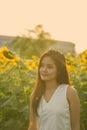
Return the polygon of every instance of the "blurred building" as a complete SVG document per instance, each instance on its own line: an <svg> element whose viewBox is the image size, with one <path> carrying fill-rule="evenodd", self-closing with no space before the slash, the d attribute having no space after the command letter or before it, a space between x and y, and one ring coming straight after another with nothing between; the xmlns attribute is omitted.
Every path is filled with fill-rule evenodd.
<svg viewBox="0 0 87 130"><path fill-rule="evenodd" d="M65 54L69 52L75 55L76 54L75 49L75 44L71 42L62 41L58 41L53 45L50 47L53 48L63 52ZM0 35L0 47L6 45L8 43L9 43L17 37L13 36L8 36Z"/></svg>
<svg viewBox="0 0 87 130"><path fill-rule="evenodd" d="M10 36L0 35L0 47L6 45L4 44L11 42L14 38L15 40L15 36Z"/></svg>
<svg viewBox="0 0 87 130"><path fill-rule="evenodd" d="M74 56L76 53L75 48L75 44L71 42L59 41L58 40L56 44L55 42L55 44L51 46L51 48L56 49L64 53L65 54L69 52L73 54Z"/></svg>

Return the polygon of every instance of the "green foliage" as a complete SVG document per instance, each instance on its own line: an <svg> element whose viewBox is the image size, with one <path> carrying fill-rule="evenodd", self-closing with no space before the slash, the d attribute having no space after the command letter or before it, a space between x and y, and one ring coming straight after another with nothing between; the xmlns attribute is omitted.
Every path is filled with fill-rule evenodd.
<svg viewBox="0 0 87 130"><path fill-rule="evenodd" d="M76 56L71 55L71 54L66 57L67 61L67 63L70 67L69 72L72 83L72 84L76 89L80 98L80 104L81 110L80 108L81 112L81 119L80 117L81 121L81 130L86 130L87 128L87 50L85 51L81 54L75 57Z"/></svg>
<svg viewBox="0 0 87 130"><path fill-rule="evenodd" d="M0 74L0 130L27 130L27 129L29 122L29 97L33 87L35 80L35 76L36 72L33 70L29 71L23 61L19 61L17 64L17 66L14 66L8 71Z"/></svg>

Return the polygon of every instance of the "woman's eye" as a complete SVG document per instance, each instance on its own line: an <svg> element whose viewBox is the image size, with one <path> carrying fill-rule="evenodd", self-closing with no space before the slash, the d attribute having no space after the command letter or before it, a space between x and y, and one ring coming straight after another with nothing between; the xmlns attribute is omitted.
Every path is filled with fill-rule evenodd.
<svg viewBox="0 0 87 130"><path fill-rule="evenodd" d="M41 63L40 68L43 67L45 67L49 69L52 69L54 67L51 65L46 65L42 64Z"/></svg>

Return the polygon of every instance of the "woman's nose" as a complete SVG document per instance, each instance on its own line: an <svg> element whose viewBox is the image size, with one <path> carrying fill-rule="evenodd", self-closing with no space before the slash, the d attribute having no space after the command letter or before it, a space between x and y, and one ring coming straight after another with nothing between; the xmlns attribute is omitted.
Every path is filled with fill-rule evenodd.
<svg viewBox="0 0 87 130"><path fill-rule="evenodd" d="M42 70L45 71L47 71L47 67L44 66Z"/></svg>

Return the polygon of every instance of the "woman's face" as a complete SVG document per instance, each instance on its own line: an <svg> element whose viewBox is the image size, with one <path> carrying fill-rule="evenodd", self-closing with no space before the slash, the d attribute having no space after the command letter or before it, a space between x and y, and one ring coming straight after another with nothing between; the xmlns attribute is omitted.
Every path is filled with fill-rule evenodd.
<svg viewBox="0 0 87 130"><path fill-rule="evenodd" d="M55 64L54 65L54 61L49 57L47 56L45 57L44 57L41 63L39 71L41 79L44 81L51 81L55 80L56 82L57 76L57 68Z"/></svg>

